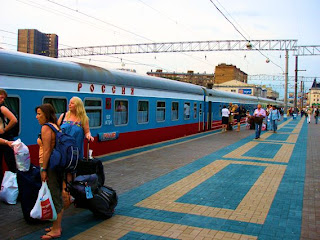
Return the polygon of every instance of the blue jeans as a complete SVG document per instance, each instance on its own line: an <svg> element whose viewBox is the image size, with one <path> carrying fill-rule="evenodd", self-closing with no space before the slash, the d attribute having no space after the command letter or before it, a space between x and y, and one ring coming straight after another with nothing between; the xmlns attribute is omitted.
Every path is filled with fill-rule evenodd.
<svg viewBox="0 0 320 240"><path fill-rule="evenodd" d="M259 138L261 133L262 124L259 124L255 123L255 132L256 138Z"/></svg>
<svg viewBox="0 0 320 240"><path fill-rule="evenodd" d="M315 116L315 124L318 124L318 116Z"/></svg>
<svg viewBox="0 0 320 240"><path fill-rule="evenodd" d="M275 133L277 130L277 121L279 120L272 120L273 130Z"/></svg>

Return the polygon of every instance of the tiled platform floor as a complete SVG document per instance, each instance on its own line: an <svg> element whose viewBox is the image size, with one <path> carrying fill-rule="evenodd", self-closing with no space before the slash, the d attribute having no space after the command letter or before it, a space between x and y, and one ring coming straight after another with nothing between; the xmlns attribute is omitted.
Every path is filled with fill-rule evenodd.
<svg viewBox="0 0 320 240"><path fill-rule="evenodd" d="M119 203L114 217L105 221L94 219L89 211L79 211L71 209L63 222L64 230L62 239L224 239L301 239L319 239L319 171L318 142L320 132L317 125L306 124L304 118L282 122L277 133L265 132L259 140L254 140L254 131L248 131L206 134L196 139L192 137L176 142L172 147L167 144L148 149L148 152L135 152L134 156L124 156L105 163L108 183L117 189L119 194ZM38 239L44 231L32 232L26 227L26 234L20 234L21 239ZM1 220L4 207L0 204ZM11 234L7 233L4 239L10 239ZM36 226L41 229L45 226Z"/></svg>

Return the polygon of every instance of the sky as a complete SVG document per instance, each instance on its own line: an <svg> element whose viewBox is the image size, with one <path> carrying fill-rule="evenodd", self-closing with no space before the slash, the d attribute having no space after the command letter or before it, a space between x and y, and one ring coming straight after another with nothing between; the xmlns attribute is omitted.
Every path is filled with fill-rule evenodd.
<svg viewBox="0 0 320 240"><path fill-rule="evenodd" d="M124 44L219 40L298 40L297 45L320 45L320 33L318 25L318 19L320 4L320 0L270 0L266 1L250 0L109 0L0 0L0 47L8 50L17 51L17 29L36 29L44 33L56 33L59 37L59 49L71 47L101 46L119 44ZM141 74L159 69L172 72L185 72L192 70L197 73L214 73L216 66L221 63L232 64L249 75L250 83L263 84L270 86L283 97L284 91L285 51L264 51L263 55L257 51L213 51L211 52L140 54L105 56L97 56L70 58L62 58L69 61L81 62L98 66L109 69L116 69L121 68L134 69ZM308 91L315 76L320 83L320 55L318 56L298 56L298 71L299 81L304 81L305 90ZM295 58L293 52L289 52L289 92L293 92L293 84L295 72ZM266 63L268 57L272 62Z"/></svg>

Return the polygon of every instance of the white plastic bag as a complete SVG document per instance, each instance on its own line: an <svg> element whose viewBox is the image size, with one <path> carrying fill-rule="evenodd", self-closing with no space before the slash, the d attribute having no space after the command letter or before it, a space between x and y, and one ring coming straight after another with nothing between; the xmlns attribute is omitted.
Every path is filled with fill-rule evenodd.
<svg viewBox="0 0 320 240"><path fill-rule="evenodd" d="M5 171L5 172L1 186L0 196L0 200L1 200L9 204L16 204L19 191L18 189L17 178L16 173L14 173L10 171Z"/></svg>
<svg viewBox="0 0 320 240"><path fill-rule="evenodd" d="M37 200L33 208L30 213L30 217L37 219L54 221L57 219L57 215L54 204L53 203L50 191L48 187L47 182L42 182L42 185L39 191Z"/></svg>
<svg viewBox="0 0 320 240"><path fill-rule="evenodd" d="M20 138L18 139L12 143L12 144L14 151L16 162L17 169L20 171L28 171L30 167L30 156L28 147L22 142Z"/></svg>

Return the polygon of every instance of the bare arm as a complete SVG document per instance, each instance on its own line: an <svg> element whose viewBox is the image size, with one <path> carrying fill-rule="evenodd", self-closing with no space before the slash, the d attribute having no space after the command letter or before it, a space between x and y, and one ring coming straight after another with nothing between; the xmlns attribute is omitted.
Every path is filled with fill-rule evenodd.
<svg viewBox="0 0 320 240"><path fill-rule="evenodd" d="M52 138L55 137L52 130L51 130L49 126L44 125L41 130L41 137L43 145L43 163L42 167L43 169L47 169L48 167L50 156L52 152L53 148L51 145ZM41 172L41 177L42 181L43 181L47 180L47 172Z"/></svg>
<svg viewBox="0 0 320 240"><path fill-rule="evenodd" d="M59 124L57 125L61 127L62 123L61 120L62 122L63 116L65 113L62 113L59 118L57 122ZM61 123L61 124L60 125L60 123Z"/></svg>
<svg viewBox="0 0 320 240"><path fill-rule="evenodd" d="M88 121L84 124L83 128L85 136L85 138L89 141L94 141L94 139L91 135L89 125L89 121Z"/></svg>
<svg viewBox="0 0 320 240"><path fill-rule="evenodd" d="M0 134L4 134L5 132L9 130L13 127L14 127L15 123L16 125L18 121L14 114L6 107L4 106L2 106L1 109L2 114L8 119L9 119L9 123L5 128L0 130Z"/></svg>

